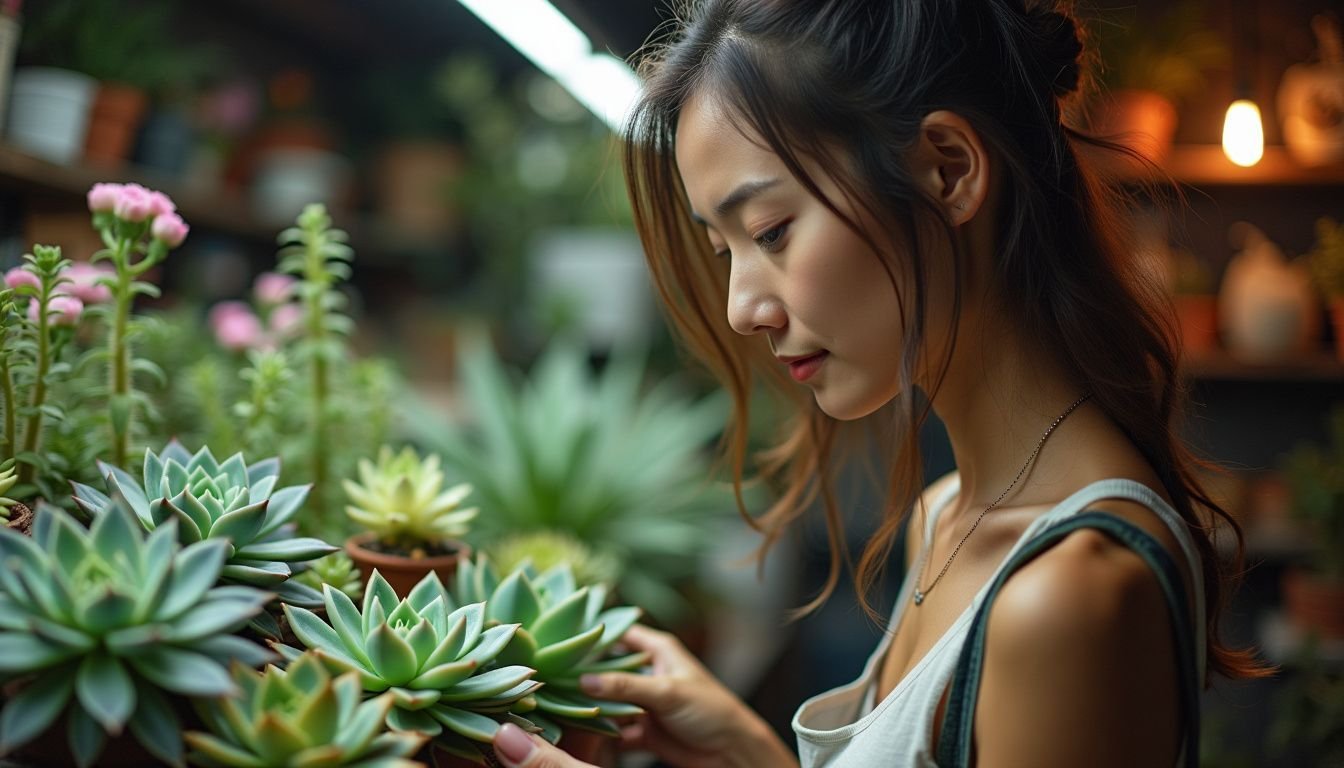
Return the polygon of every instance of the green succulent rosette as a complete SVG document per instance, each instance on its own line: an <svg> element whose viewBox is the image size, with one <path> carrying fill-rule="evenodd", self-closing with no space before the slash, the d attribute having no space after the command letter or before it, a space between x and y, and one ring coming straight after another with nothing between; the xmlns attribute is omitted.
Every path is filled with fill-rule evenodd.
<svg viewBox="0 0 1344 768"><path fill-rule="evenodd" d="M354 600L360 600L363 589L360 571L346 554L339 551L310 562L305 569L294 576L296 580L320 592L323 584L329 584Z"/></svg>
<svg viewBox="0 0 1344 768"><path fill-rule="evenodd" d="M608 588L601 584L578 587L569 564L558 565L540 574L527 562L501 581L487 558L479 555L475 562L461 561L455 581L457 601L485 600L487 626L502 623L521 625L508 645L499 655L497 663L526 666L537 670L533 679L547 686L536 694L537 710L525 715L550 741L557 742L563 728L579 728L618 737L620 731L611 718L635 715L644 711L631 704L591 698L579 691L579 679L583 674L636 670L648 661L646 652L614 657L612 647L641 616L640 608L627 606L607 608Z"/></svg>
<svg viewBox="0 0 1344 768"><path fill-rule="evenodd" d="M231 671L240 696L196 702L196 708L210 732L188 732L184 738L193 751L187 755L191 763L208 768L409 768L422 764L408 759L418 750L425 738L417 734L386 732L385 719L393 704L393 695L385 694L365 700L358 674L351 671L334 678L314 653L304 653L284 669L271 665L261 673L236 664Z"/></svg>
<svg viewBox="0 0 1344 768"><path fill-rule="evenodd" d="M486 606L479 602L458 607L437 576L431 572L402 600L377 570L372 573L360 608L344 593L325 584L323 592L326 620L302 608L287 605L284 609L295 636L335 674L356 673L366 694L390 693L394 702L385 719L389 727L430 737L435 745L451 753L480 762L482 751L475 744L489 745L502 720L512 720L535 731L531 724L510 713L535 708L535 694L540 685L531 680L535 670L524 666L499 664L496 657L512 640L518 624L486 625ZM296 660L300 651L274 643L283 656Z"/></svg>
<svg viewBox="0 0 1344 768"><path fill-rule="evenodd" d="M431 545L442 546L444 542L465 535L478 513L478 508L461 508L461 504L471 492L471 485L463 483L444 489L444 476L438 455L430 454L422 459L410 446L395 455L389 446L382 446L376 464L364 458L358 462L359 482L344 480L342 486L352 503L346 507L346 514L354 522L373 533L388 546L408 551L419 546Z"/></svg>
<svg viewBox="0 0 1344 768"><path fill-rule="evenodd" d="M169 764L181 765L183 751L177 714L165 693L207 698L231 694L235 689L226 667L231 660L254 666L274 657L260 646L231 634L246 624L273 595L247 586L216 586L227 556L227 541L206 539L182 548L174 520L147 534L126 503L116 496L87 529L57 507L38 505L31 538L0 526L0 683L15 683L20 689L0 711L0 757L45 732L64 712L71 755L79 766L94 765L109 735L116 736L127 728L150 753Z"/></svg>
<svg viewBox="0 0 1344 768"><path fill-rule="evenodd" d="M279 460L272 457L248 466L240 452L219 463L206 446L192 455L175 439L159 454L146 450L142 482L115 466L98 462L109 494L124 496L145 530L154 530L169 520L175 520L178 539L185 545L204 540L220 540L226 544L227 560L220 575L223 582L258 587L272 592L284 603L314 607L322 604L320 592L291 578L293 565L335 552L337 548L319 539L293 536L291 522L308 495L310 485L276 488L280 469ZM92 516L99 516L110 504L108 495L86 485L73 483L75 503ZM271 637L279 637L279 627L266 614L255 627Z"/></svg>

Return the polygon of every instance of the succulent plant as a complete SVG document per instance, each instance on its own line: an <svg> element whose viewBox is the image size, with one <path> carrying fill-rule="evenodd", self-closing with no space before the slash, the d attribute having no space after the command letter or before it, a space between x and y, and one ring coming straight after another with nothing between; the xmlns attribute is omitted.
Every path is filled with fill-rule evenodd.
<svg viewBox="0 0 1344 768"><path fill-rule="evenodd" d="M320 593L323 584L328 584L347 595L353 600L360 600L363 588L360 571L349 557L342 552L336 552L309 562L307 568L294 576L298 581L311 587Z"/></svg>
<svg viewBox="0 0 1344 768"><path fill-rule="evenodd" d="M10 459L1 464L0 475L0 519L8 519L10 507L18 502L14 499L3 496L17 483L17 471L14 460Z"/></svg>
<svg viewBox="0 0 1344 768"><path fill-rule="evenodd" d="M174 520L147 535L128 506L118 497L86 529L61 509L40 503L31 538L0 527L0 682L15 682L23 686L0 711L0 756L8 753L45 731L64 710L67 716L70 751L79 766L93 765L109 736L128 728L144 747L161 760L180 766L183 754L177 716L164 692L195 697L222 696L235 690L225 665L231 660L255 666L273 657L259 646L230 633L242 627L272 596L247 586L216 586L227 555L227 542L207 539L181 548Z"/></svg>
<svg viewBox="0 0 1344 768"><path fill-rule="evenodd" d="M385 719L390 728L432 736L435 744L454 754L478 760L481 753L471 742L489 743L500 723L489 715L507 717L510 710L523 711L535 706L534 694L539 685L531 680L534 670L523 666L497 664L496 656L511 642L518 624L500 624L486 628L486 606L480 602L458 606L433 572L422 579L404 600L399 600L388 582L375 569L366 588L361 610L343 593L326 584L323 590L327 621L300 607L284 606L292 631L333 673L357 672L364 691L376 694L390 691L395 703ZM277 644L277 650L290 659L296 658L299 651Z"/></svg>
<svg viewBox="0 0 1344 768"><path fill-rule="evenodd" d="M404 552L427 545L442 547L444 541L463 536L478 513L476 508L460 509L459 505L471 492L471 485L461 483L443 491L444 478L438 454L430 454L422 460L410 446L395 455L387 445L380 449L376 465L364 458L358 465L359 483L343 480L343 487L353 504L346 507L347 515L355 522L373 532L387 546Z"/></svg>
<svg viewBox="0 0 1344 768"><path fill-rule="evenodd" d="M595 551L570 534L559 530L529 530L509 535L495 542L487 548L490 561L499 571L510 573L529 564L538 572L545 572L557 566L570 565L578 585L612 583L619 577L621 570L619 560L608 553Z"/></svg>
<svg viewBox="0 0 1344 768"><path fill-rule="evenodd" d="M358 673L349 672L333 678L315 655L306 652L283 670L271 664L261 673L236 664L231 674L242 696L196 702L196 710L212 733L188 732L184 737L193 750L187 757L195 764L208 767L237 766L244 768L307 768L312 766L366 768L408 768L421 764L404 758L413 754L425 740L418 734L385 732L385 717L393 705L393 694L384 694L364 701Z"/></svg>
<svg viewBox="0 0 1344 768"><path fill-rule="evenodd" d="M506 648L499 655L497 663L526 666L537 670L533 679L547 687L535 694L538 712L526 714L551 742L558 740L561 727L573 727L616 736L620 732L610 718L639 714L643 710L630 704L594 699L578 691L581 674L637 669L648 661L645 652L610 658L607 652L638 619L642 611L635 607L604 608L609 592L604 584L577 587L571 568L564 564L539 574L527 563L501 581L489 560L480 555L475 562L460 562L454 588L458 601L485 600L487 625L499 622L521 625Z"/></svg>
<svg viewBox="0 0 1344 768"><path fill-rule="evenodd" d="M275 490L280 468L278 459L266 459L248 466L240 452L219 463L206 446L192 455L174 439L159 454L146 450L142 485L120 468L99 462L109 494L123 494L144 527L152 531L168 520L177 520L177 537L184 544L217 539L226 541L228 556L220 577L224 582L255 586L274 592L282 602L313 607L321 605L321 593L292 579L290 563L306 561L334 552L337 548L319 539L294 537L287 526L308 495L309 486L292 486ZM108 496L87 485L73 483L76 503L94 517L109 507Z"/></svg>

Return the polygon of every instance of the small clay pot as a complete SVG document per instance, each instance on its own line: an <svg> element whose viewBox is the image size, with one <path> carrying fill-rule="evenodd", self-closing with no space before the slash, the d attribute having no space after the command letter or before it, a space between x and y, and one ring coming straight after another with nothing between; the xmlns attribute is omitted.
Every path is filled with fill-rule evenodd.
<svg viewBox="0 0 1344 768"><path fill-rule="evenodd" d="M1218 345L1217 332L1218 319L1216 297L1210 294L1179 294L1173 297L1184 352L1186 356L1198 359L1211 356L1216 350Z"/></svg>
<svg viewBox="0 0 1344 768"><path fill-rule="evenodd" d="M362 582L366 587L373 570L377 569L388 582L399 597L405 598L419 581L431 571L437 574L445 586L450 586L455 576L458 562L471 557L471 548L463 542L449 542L456 549L448 554L419 558L413 558L381 552L368 546L377 538L375 534L368 532L349 537L345 543L345 551L360 569Z"/></svg>

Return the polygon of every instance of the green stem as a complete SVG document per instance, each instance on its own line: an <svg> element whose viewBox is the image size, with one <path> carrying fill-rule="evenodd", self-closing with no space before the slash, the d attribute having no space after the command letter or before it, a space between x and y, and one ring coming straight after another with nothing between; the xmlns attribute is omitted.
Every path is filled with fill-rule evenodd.
<svg viewBox="0 0 1344 768"><path fill-rule="evenodd" d="M327 363L325 312L322 300L325 294L325 283L322 290L311 291L307 297L308 324L309 336L312 347L312 432L313 438L312 463L312 480L316 491L312 496L316 530L326 532L327 514L325 499L327 469L326 408L329 386ZM307 243L307 255L309 279L319 279L324 266L320 240L311 237Z"/></svg>
<svg viewBox="0 0 1344 768"><path fill-rule="evenodd" d="M36 453L40 446L43 413L41 409L46 395L46 378L50 365L49 330L49 319L47 311L50 295L44 295L33 300L39 302L38 323L38 341L37 366L30 404L31 409L25 429L23 453ZM21 465L18 478L20 483L27 483L33 480L34 465L26 462ZM45 278L43 292L46 292Z"/></svg>
<svg viewBox="0 0 1344 768"><path fill-rule="evenodd" d="M130 401L129 396L130 382L129 345L126 338L130 309L133 297L131 289L132 276L129 261L129 240L119 240L114 257L118 280L115 295L115 312L110 337L111 373L109 405L112 437L112 456L114 465L125 469L129 452L130 419L129 415ZM127 408L124 418L117 413L118 408Z"/></svg>
<svg viewBox="0 0 1344 768"><path fill-rule="evenodd" d="M4 424L4 435L8 458L17 453L17 428L15 410L15 396L12 375L10 370L8 356L0 351L0 386L3 390Z"/></svg>

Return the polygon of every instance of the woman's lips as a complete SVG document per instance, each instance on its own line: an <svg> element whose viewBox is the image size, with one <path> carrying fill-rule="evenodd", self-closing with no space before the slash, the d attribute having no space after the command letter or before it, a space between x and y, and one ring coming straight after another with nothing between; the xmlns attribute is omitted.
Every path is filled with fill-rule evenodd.
<svg viewBox="0 0 1344 768"><path fill-rule="evenodd" d="M804 382L814 376L823 364L829 353L824 350L808 357L788 363L790 375L795 381Z"/></svg>

